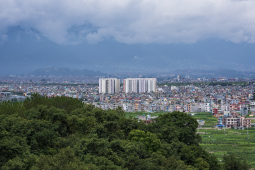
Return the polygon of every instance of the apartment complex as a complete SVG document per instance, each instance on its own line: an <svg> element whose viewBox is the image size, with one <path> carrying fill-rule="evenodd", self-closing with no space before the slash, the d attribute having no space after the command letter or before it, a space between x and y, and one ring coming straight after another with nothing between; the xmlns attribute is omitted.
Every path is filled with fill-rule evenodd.
<svg viewBox="0 0 255 170"><path fill-rule="evenodd" d="M239 117L241 116L227 116L222 119L222 123L227 127L251 127L251 120L250 118L246 118L243 116Z"/></svg>
<svg viewBox="0 0 255 170"><path fill-rule="evenodd" d="M120 79L114 78L100 78L99 81L99 93L107 93L109 94L116 93L120 92Z"/></svg>
<svg viewBox="0 0 255 170"><path fill-rule="evenodd" d="M126 78L128 79L124 79L123 84L123 92L128 93L141 93L152 92L156 92L157 86L157 82L156 78Z"/></svg>

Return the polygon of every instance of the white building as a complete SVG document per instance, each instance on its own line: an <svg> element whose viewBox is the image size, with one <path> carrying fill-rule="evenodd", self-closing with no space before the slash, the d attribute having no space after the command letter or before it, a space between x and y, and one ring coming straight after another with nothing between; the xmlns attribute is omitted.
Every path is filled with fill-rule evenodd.
<svg viewBox="0 0 255 170"><path fill-rule="evenodd" d="M181 80L181 76L179 75L177 75L177 80L180 81Z"/></svg>
<svg viewBox="0 0 255 170"><path fill-rule="evenodd" d="M100 78L99 81L99 93L116 93L120 92L120 79L114 78Z"/></svg>
<svg viewBox="0 0 255 170"><path fill-rule="evenodd" d="M205 103L205 112L210 112L211 111L210 104L211 103Z"/></svg>
<svg viewBox="0 0 255 170"><path fill-rule="evenodd" d="M250 110L251 112L255 112L255 102L251 102L250 106Z"/></svg>
<svg viewBox="0 0 255 170"><path fill-rule="evenodd" d="M124 79L123 84L123 91L126 93L132 92L137 93L154 92L156 92L157 85L156 84L156 78L126 78L128 79Z"/></svg>

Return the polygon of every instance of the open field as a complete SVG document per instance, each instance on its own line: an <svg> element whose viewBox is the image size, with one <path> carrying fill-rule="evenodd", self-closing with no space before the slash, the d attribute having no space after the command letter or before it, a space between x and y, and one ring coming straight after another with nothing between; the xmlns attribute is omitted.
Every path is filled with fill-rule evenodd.
<svg viewBox="0 0 255 170"><path fill-rule="evenodd" d="M201 134L202 139L202 143L200 145L206 150L211 153L215 154L218 158L218 159L222 159L223 154L233 154L240 158L242 160L246 160L253 167L255 167L255 130L248 130L248 136L247 134L247 130L241 130L227 129L226 128L225 133L223 129L222 130L214 129L199 129L199 132L201 132L205 134Z"/></svg>
<svg viewBox="0 0 255 170"><path fill-rule="evenodd" d="M198 129L202 138L202 142L200 145L206 150L211 153L215 154L218 158L219 160L222 159L223 155L226 154L233 154L240 158L242 160L246 160L253 167L255 167L255 130L253 129L248 130L248 136L247 134L247 130L224 129L220 130L211 128L212 129L204 129L207 128L213 127L217 124L217 120L211 113L201 112L193 116L191 117L193 117L200 120L205 120L205 126L202 126L202 128Z"/></svg>
<svg viewBox="0 0 255 170"><path fill-rule="evenodd" d="M201 112L197 112L199 113L194 113L192 114L197 114L192 116L192 117L196 119L203 120L205 121L205 125L203 127L207 128L210 127L215 127L213 126L217 125L218 120L211 114L213 113Z"/></svg>

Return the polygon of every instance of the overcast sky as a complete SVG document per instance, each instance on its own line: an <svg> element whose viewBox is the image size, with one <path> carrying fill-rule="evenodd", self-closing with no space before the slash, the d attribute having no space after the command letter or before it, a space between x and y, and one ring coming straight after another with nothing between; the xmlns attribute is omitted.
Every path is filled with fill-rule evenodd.
<svg viewBox="0 0 255 170"><path fill-rule="evenodd" d="M166 44L173 43L191 43L212 38L216 38L237 43L245 42L250 43L255 43L255 0L240 1L236 0L35 0L0 0L0 36L2 40L9 38L5 35L9 27L18 25L25 29L33 29L37 30L43 35L55 42L60 44L73 43L78 43L84 41L95 43L106 39L113 38L118 42L130 44L143 43L141 44L158 43Z"/></svg>

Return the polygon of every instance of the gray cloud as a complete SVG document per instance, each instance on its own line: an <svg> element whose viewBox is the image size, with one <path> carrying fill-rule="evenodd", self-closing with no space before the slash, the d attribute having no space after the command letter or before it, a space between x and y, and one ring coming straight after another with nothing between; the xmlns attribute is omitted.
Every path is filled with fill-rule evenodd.
<svg viewBox="0 0 255 170"><path fill-rule="evenodd" d="M109 38L113 38L118 42L130 44L137 43L192 43L201 40L211 38L218 38L237 43L242 42L255 43L255 0L250 0L246 1L230 0L163 0L159 1L151 0L74 0L41 0L37 1L31 0L0 0L0 34L6 39L4 35L9 27L20 25L23 29L28 29L32 28L38 30L42 35L46 36L51 40L58 43L78 43L82 41L87 41L93 43Z"/></svg>

